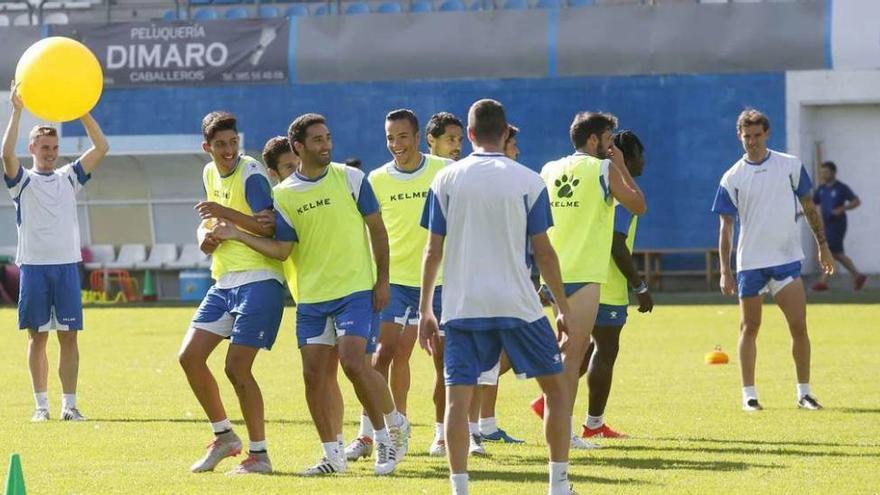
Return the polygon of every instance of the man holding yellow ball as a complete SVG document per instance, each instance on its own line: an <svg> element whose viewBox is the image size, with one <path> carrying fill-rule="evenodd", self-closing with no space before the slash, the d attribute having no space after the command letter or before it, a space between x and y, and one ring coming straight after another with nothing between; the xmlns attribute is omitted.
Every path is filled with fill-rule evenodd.
<svg viewBox="0 0 880 495"><path fill-rule="evenodd" d="M13 111L2 141L2 158L6 185L15 204L18 233L16 264L20 266L19 327L29 331L28 359L36 406L32 421L45 421L50 418L47 393L48 361L46 350L49 330L56 330L60 346L59 375L63 390L61 420L86 420L77 408L76 395L79 361L77 334L83 327L78 263L82 261L76 202L76 196L108 151L108 143L99 126L89 113L80 118L93 146L74 162L56 168L59 155L59 139L56 127L39 125L30 130L28 148L33 160L32 169L23 169L14 153L23 106L16 82L12 81L10 97Z"/></svg>

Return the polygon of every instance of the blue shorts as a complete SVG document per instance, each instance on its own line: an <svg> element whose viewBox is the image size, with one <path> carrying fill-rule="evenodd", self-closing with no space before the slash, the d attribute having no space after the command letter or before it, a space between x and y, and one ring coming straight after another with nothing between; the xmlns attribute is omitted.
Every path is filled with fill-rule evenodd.
<svg viewBox="0 0 880 495"><path fill-rule="evenodd" d="M229 339L232 344L243 345L251 347L270 349L276 338L283 314L284 287L277 280L271 279L246 284L228 289L224 289L213 286L209 289L192 320L191 327L207 331Z"/></svg>
<svg viewBox="0 0 880 495"><path fill-rule="evenodd" d="M575 283L565 283L563 284L566 297L570 297L576 292L582 288L588 285L593 282L577 282ZM538 291L545 296L546 300L556 303L554 299L550 290L546 285L542 285Z"/></svg>
<svg viewBox="0 0 880 495"><path fill-rule="evenodd" d="M390 289L390 301L387 307L381 311L381 322L392 322L402 326L413 325L418 325L419 317L420 288L391 284ZM435 287L433 298L433 309L438 322L441 318L441 310L442 286Z"/></svg>
<svg viewBox="0 0 880 495"><path fill-rule="evenodd" d="M81 286L78 263L41 265L21 265L18 309L20 329L30 329L42 332L52 330L81 330L83 326Z"/></svg>
<svg viewBox="0 0 880 495"><path fill-rule="evenodd" d="M740 271L737 274L737 282L739 298L754 297L769 292L774 296L783 288L801 276L801 262L797 261L781 265L764 268Z"/></svg>
<svg viewBox="0 0 880 495"><path fill-rule="evenodd" d="M627 305L609 305L600 303L599 306L595 326L624 326L627 321Z"/></svg>
<svg viewBox="0 0 880 495"><path fill-rule="evenodd" d="M314 344L334 346L338 337L347 336L363 337L366 341L366 350L368 354L375 352L379 330L379 313L373 311L373 290L366 290L353 293L344 297L329 301L317 303L302 303L297 306L296 321L296 329L298 348L310 344Z"/></svg>
<svg viewBox="0 0 880 495"><path fill-rule="evenodd" d="M828 245L831 253L835 254L844 252L844 238L846 233L847 227L846 221L841 222L837 221L835 222L829 222L825 224L825 232Z"/></svg>
<svg viewBox="0 0 880 495"><path fill-rule="evenodd" d="M481 374L494 368L499 361L502 350L506 353L516 374L520 377L528 378L556 374L563 371L561 356L555 335L550 325L549 320L545 317L530 323L523 323L521 327L496 330L473 330L455 329L454 322L446 325L446 332L444 358L445 385L476 385Z"/></svg>

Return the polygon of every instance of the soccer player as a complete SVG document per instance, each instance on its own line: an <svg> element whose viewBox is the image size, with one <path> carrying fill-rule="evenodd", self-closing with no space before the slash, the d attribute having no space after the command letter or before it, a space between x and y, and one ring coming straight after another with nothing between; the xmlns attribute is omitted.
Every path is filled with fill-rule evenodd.
<svg viewBox="0 0 880 495"><path fill-rule="evenodd" d="M463 140L463 124L456 116L448 112L440 112L433 115L426 126L425 132L430 154L456 161L460 159L461 155Z"/></svg>
<svg viewBox="0 0 880 495"><path fill-rule="evenodd" d="M496 365L502 350L508 354L516 373L536 378L547 398L546 438L550 448L550 495L573 493L568 481L569 398L556 339L530 281L529 244L550 288L562 301L557 322L560 333L564 333L570 309L564 298L559 266L546 232L552 223L546 187L536 173L501 154L508 130L503 106L494 100L479 100L471 106L468 116L468 137L474 148L474 154L440 171L429 190L422 222L430 234L424 257L421 288L419 334L420 345L430 353L435 351L435 337L440 327L433 310L433 290L441 262L444 270L443 312L441 323L445 324L446 436L452 494L468 494L468 409L480 374Z"/></svg>
<svg viewBox="0 0 880 495"><path fill-rule="evenodd" d="M821 216L810 199L811 181L799 158L766 148L770 127L769 119L757 109L746 109L739 116L736 123L737 135L746 153L722 177L711 211L720 215L719 249L721 273L720 285L723 294L732 295L738 291L741 314L739 350L742 385L742 406L745 411L761 411L755 386L756 340L761 321L763 294L769 291L786 318L792 339L792 354L795 362L797 381L797 407L809 410L822 409L810 390L810 362L811 344L807 333L805 292L801 276L801 261L804 257L796 221L798 201L816 239L821 270L829 274L833 272L833 258L826 240ZM731 271L730 258L734 225L737 218L740 226L736 260L736 279Z"/></svg>
<svg viewBox="0 0 880 495"><path fill-rule="evenodd" d="M299 167L299 159L292 150L287 136L277 136L269 139L265 144L262 154L263 161L267 168L269 175L272 179L273 183L277 184L281 182L291 175ZM271 219L275 219L273 213Z"/></svg>
<svg viewBox="0 0 880 495"><path fill-rule="evenodd" d="M276 239L263 238L220 224L213 232L222 239L237 240L266 255L282 261L291 256L296 267L298 293L296 332L303 363L306 400L322 444L324 456L316 465L306 470L303 475L323 475L346 471L346 461L340 445L341 425L336 396L326 390L336 378L328 375L336 351L344 372L350 381L375 430L377 449L375 472L380 475L392 473L398 462L399 444L405 441L406 419L395 411L391 395L383 376L369 365L370 354L375 350L378 326L373 315L387 305L389 297L388 238L374 193L360 170L331 161L332 141L324 116L308 113L296 118L289 127L288 137L301 161L299 170L275 189ZM335 324L327 326L328 318Z"/></svg>
<svg viewBox="0 0 880 495"><path fill-rule="evenodd" d="M212 255L211 271L215 284L210 288L194 316L179 353L179 361L194 393L209 419L215 436L204 457L190 466L193 472L212 471L223 458L240 454L242 445L226 414L215 379L207 364L208 358L224 339L230 339L225 361L225 372L237 395L249 436L249 456L229 474L268 473L272 470L265 438L264 407L260 388L251 370L259 349L271 349L281 321L283 310L283 277L280 263L239 242L222 242L210 232L214 225L222 222L265 236L272 236L273 230L259 223L254 214L272 208L271 186L264 169L256 160L240 153L236 118L228 112L211 112L202 120L203 150L213 158L203 169L203 181L207 198L195 206L203 222L197 232L202 251Z"/></svg>
<svg viewBox="0 0 880 495"><path fill-rule="evenodd" d="M406 416L410 377L409 361L417 336L419 291L422 252L427 239L427 232L420 225L420 219L429 187L434 176L451 161L419 152L420 136L418 118L410 109L398 109L388 113L384 124L387 147L392 160L369 173L368 180L376 196L388 233L390 253L390 304L381 311L381 323L377 350L373 357L373 367L382 374L389 383L397 410ZM346 458L351 461L370 456L373 448L373 427L368 416L362 412L359 435L345 450ZM441 289L438 284L434 298L439 312Z"/></svg>
<svg viewBox="0 0 880 495"><path fill-rule="evenodd" d="M614 198L634 215L643 215L647 209L644 197L625 166L623 155L612 140L612 133L617 125L617 119L612 114L585 112L576 114L570 128L570 137L575 149L574 154L546 164L540 172L550 192L550 198L555 225L549 232L550 239L559 256L566 297L572 309L568 338L563 347L563 360L572 406L576 398L581 366L587 355L592 330L596 320L600 297L600 285L606 283L609 269L609 256L613 242ZM572 431L571 438L572 448L589 449L597 446L584 441ZM532 403L533 410L540 415L541 398Z"/></svg>
<svg viewBox="0 0 880 495"><path fill-rule="evenodd" d="M55 330L59 343L59 376L62 386L61 420L86 420L77 408L76 397L79 363L77 336L83 325L81 298L81 286L78 263L82 260L76 204L76 196L108 151L109 146L98 124L89 113L80 119L93 146L72 163L56 168L59 155L58 133L54 127L36 126L29 132L28 147L34 166L29 170L21 166L15 151L23 104L13 80L10 91L12 113L3 138L2 155L5 182L16 208L18 237L16 263L20 268L20 289L18 305L19 328L28 331L28 361L36 407L31 420L36 422L49 420L47 347L49 331Z"/></svg>
<svg viewBox="0 0 880 495"><path fill-rule="evenodd" d="M843 243L847 228L847 218L846 211L857 208L861 203L860 198L854 194L850 187L836 179L837 166L834 162L828 161L822 164L820 168L820 175L822 183L816 190L813 196L813 202L820 206L826 237L832 256L846 268L853 277L853 287L856 291L861 290L867 280L867 276L861 273L849 257L845 254ZM811 288L815 291L821 291L828 290L827 279L827 274L821 273L818 282Z"/></svg>

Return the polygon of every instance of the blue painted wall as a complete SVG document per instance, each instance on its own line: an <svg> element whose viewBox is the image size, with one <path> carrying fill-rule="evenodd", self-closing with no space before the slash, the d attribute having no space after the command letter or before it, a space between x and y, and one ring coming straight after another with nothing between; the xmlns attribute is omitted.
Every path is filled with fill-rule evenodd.
<svg viewBox="0 0 880 495"><path fill-rule="evenodd" d="M567 129L575 112L582 110L607 110L619 116L621 126L635 130L647 148L648 167L640 181L649 199L649 213L640 224L637 247L709 247L717 243L717 220L709 211L720 175L743 153L735 135L735 116L748 105L767 112L775 131L771 135L771 147L785 150L784 73L728 75L693 75L495 80L268 85L260 86L107 90L94 113L107 134L198 134L201 117L215 108L236 112L249 149L258 150L269 137L285 133L291 119L310 110L327 116L335 142L334 160L341 161L350 156L359 156L369 170L388 160L383 127L385 112L402 106L414 109L424 124L433 112L447 110L464 118L469 105L478 98L493 97L506 104L509 120L520 127L521 162L537 170L544 162L572 152ZM65 124L64 135L82 135L79 124Z"/></svg>

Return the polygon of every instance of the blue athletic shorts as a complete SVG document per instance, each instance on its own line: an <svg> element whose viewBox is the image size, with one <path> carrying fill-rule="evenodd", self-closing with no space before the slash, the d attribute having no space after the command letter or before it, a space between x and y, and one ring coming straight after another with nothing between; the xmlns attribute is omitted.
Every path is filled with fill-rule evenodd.
<svg viewBox="0 0 880 495"><path fill-rule="evenodd" d="M562 372L562 361L555 335L547 318L542 318L531 323L523 323L520 327L497 330L470 330L458 329L447 323L444 356L445 385L476 385L481 374L494 368L499 361L502 349L506 352L515 372L519 377L528 378L555 374Z"/></svg>
<svg viewBox="0 0 880 495"><path fill-rule="evenodd" d="M846 221L837 221L833 222L825 223L825 232L828 245L831 253L835 254L844 252L844 240L847 228L847 224Z"/></svg>
<svg viewBox="0 0 880 495"><path fill-rule="evenodd" d="M419 317L420 288L393 284L390 287L390 301L387 307L381 311L381 322L392 322L402 326L413 325L418 325ZM441 317L442 286L435 287L433 298L433 308L435 315L439 321Z"/></svg>
<svg viewBox="0 0 880 495"><path fill-rule="evenodd" d="M284 287L276 280L270 279L251 283L228 289L223 289L213 286L208 291L192 320L191 327L210 332L229 339L232 344L243 345L251 347L270 349L276 338L283 314Z"/></svg>
<svg viewBox="0 0 880 495"><path fill-rule="evenodd" d="M625 326L627 319L627 305L614 305L600 304L599 306L595 326Z"/></svg>
<svg viewBox="0 0 880 495"><path fill-rule="evenodd" d="M738 293L740 298L757 296L769 292L774 296L783 288L801 276L801 262L798 261L781 265L764 268L740 271L737 274Z"/></svg>
<svg viewBox="0 0 880 495"><path fill-rule="evenodd" d="M18 309L20 329L32 329L42 332L52 330L82 330L83 324L79 268L77 262L67 264L41 265L21 265Z"/></svg>
<svg viewBox="0 0 880 495"><path fill-rule="evenodd" d="M302 303L297 306L296 321L296 330L298 347L310 344L316 344L334 346L338 337L347 336L363 337L366 341L366 350L368 354L375 352L379 330L379 313L373 311L373 290L367 290L353 293L338 299L317 303Z"/></svg>
<svg viewBox="0 0 880 495"><path fill-rule="evenodd" d="M577 282L575 283L565 283L563 284L566 297L570 297L576 292L585 286L591 283ZM547 300L555 303L555 301L550 290L546 285L542 285L539 289L539 292L543 294Z"/></svg>

